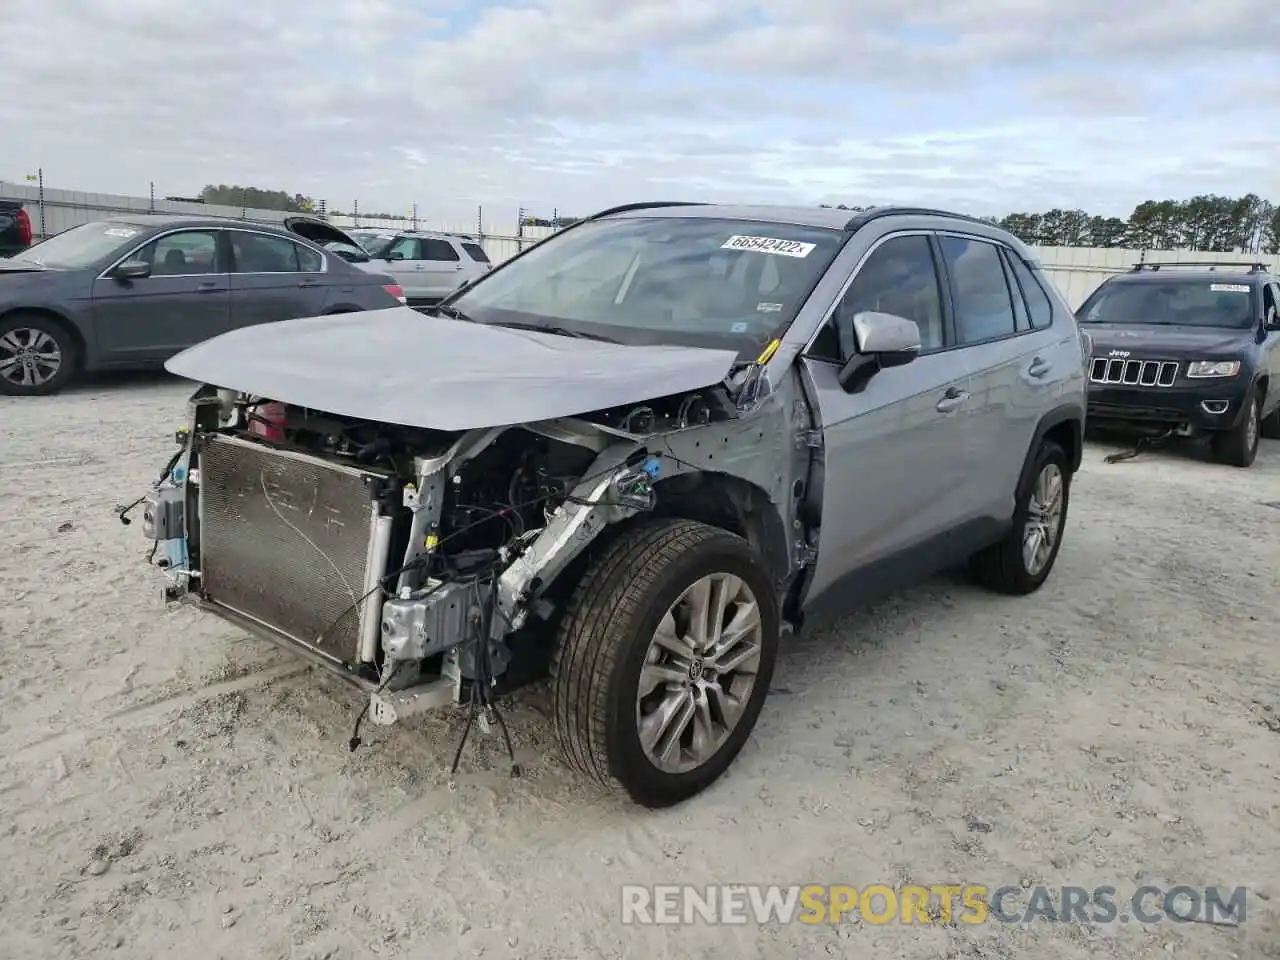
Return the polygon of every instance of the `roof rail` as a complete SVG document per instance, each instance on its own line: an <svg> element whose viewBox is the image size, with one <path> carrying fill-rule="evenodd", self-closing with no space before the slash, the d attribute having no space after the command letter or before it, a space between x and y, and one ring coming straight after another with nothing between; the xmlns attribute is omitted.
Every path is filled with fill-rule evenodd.
<svg viewBox="0 0 1280 960"><path fill-rule="evenodd" d="M1250 273L1265 272L1269 269L1266 264L1258 261L1146 261L1133 264L1131 272L1157 271L1165 267L1180 267L1207 268L1211 270L1219 267L1228 268L1236 268L1247 267Z"/></svg>
<svg viewBox="0 0 1280 960"><path fill-rule="evenodd" d="M697 206L708 205L704 202L688 201L646 201L620 205L603 210L584 218L580 222L585 222L599 219L610 215L638 210L690 206Z"/></svg>
<svg viewBox="0 0 1280 960"><path fill-rule="evenodd" d="M938 209L901 206L883 206L871 208L857 213L846 223L844 229L850 232L855 232L871 221L889 216L934 216L980 224L990 227L995 225L978 217Z"/></svg>

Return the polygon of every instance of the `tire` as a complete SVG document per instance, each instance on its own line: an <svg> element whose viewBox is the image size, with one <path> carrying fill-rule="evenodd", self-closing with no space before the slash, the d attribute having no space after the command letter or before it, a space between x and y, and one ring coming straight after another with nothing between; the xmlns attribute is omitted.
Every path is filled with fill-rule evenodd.
<svg viewBox="0 0 1280 960"><path fill-rule="evenodd" d="M1241 468L1248 468L1253 464L1258 450L1261 432L1261 415L1262 397L1260 392L1256 389L1249 395L1248 404L1239 422L1235 427L1214 435L1211 442L1212 453L1215 460L1220 463Z"/></svg>
<svg viewBox="0 0 1280 960"><path fill-rule="evenodd" d="M717 780L733 762L754 727L770 684L778 647L779 613L772 579L748 541L718 528L684 519L649 520L621 533L605 547L576 586L566 608L550 666L556 734L567 763L609 791L623 791L635 802L650 809L670 806L696 795ZM691 679L704 660L651 662L654 656L668 657L655 641L655 634L673 606L682 621L689 593L712 577L731 590L735 581L754 597L759 625L736 650L757 649L753 681L748 689L743 685L751 673L723 676L725 683L739 685L737 721L719 724L711 747L699 762L692 762L693 732L710 729L692 718L725 721L725 699ZM655 700L678 697L690 712L680 735L686 746L678 746L667 755L685 766L662 768L657 747L648 753L642 741L641 712L651 710ZM640 688L645 669L670 675L643 699ZM655 726L656 711L644 725Z"/></svg>
<svg viewBox="0 0 1280 960"><path fill-rule="evenodd" d="M77 342L63 324L41 313L17 311L0 320L0 394L15 396L53 395L66 386L75 375L80 358ZM57 356L56 366L36 361L34 366L26 365L30 355L23 352L33 347L39 349L42 357ZM34 376L35 382L21 382Z"/></svg>
<svg viewBox="0 0 1280 960"><path fill-rule="evenodd" d="M1045 439L1036 451L1030 470L1017 495L1012 528L1002 541L974 555L970 562L971 571L979 583L997 592L1012 595L1029 595L1041 587L1052 570L1060 548L1068 510L1072 474L1066 453L1057 443ZM1025 550L1029 525L1032 521L1033 503L1046 495L1045 478L1052 479L1055 474L1060 492L1056 499L1058 510L1041 529L1042 539L1047 532L1053 535L1046 554L1040 554L1035 563L1029 563Z"/></svg>

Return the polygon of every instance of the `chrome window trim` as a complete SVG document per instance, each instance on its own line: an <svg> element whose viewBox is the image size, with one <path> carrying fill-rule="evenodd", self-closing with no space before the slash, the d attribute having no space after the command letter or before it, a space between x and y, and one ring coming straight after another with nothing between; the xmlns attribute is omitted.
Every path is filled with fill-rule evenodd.
<svg viewBox="0 0 1280 960"><path fill-rule="evenodd" d="M227 228L220 226L211 227L197 226L184 226L165 230L154 234L132 248L124 255L118 258L100 273L94 280L107 280L114 279L108 274L122 263L128 260L145 247L165 237L179 233L196 232L205 232L217 234L222 232ZM207 277L222 277L231 275L226 271L211 273L187 274L166 274L162 275L165 279L180 278Z"/></svg>
<svg viewBox="0 0 1280 960"><path fill-rule="evenodd" d="M98 275L95 280L111 280L110 272L145 247L165 237L180 233L192 232L225 233L236 231L292 242L318 253L321 258L321 269L317 271L256 271L252 272L222 271L214 273L182 274L162 274L165 279L205 277L256 276L289 276L299 274L327 274L329 270L328 252L290 233L275 233L248 227L219 225L215 226L188 225L169 229L153 234L113 262Z"/></svg>

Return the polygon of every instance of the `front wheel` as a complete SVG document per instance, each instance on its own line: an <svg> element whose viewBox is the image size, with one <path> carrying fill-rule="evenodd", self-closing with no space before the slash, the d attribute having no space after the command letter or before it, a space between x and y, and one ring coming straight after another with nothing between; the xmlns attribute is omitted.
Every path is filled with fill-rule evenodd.
<svg viewBox="0 0 1280 960"><path fill-rule="evenodd" d="M23 396L45 395L55 393L65 386L74 374L77 361L76 343L63 325L40 313L16 312L0 321L0 394Z"/></svg>
<svg viewBox="0 0 1280 960"><path fill-rule="evenodd" d="M640 523L609 544L576 587L563 619L551 671L556 732L568 764L607 788L624 790L638 804L652 808L670 806L701 792L723 774L745 744L758 717L771 680L778 644L779 614L771 577L746 540L720 529L693 521L664 519Z"/></svg>
<svg viewBox="0 0 1280 960"><path fill-rule="evenodd" d="M1233 428L1214 435L1211 442L1214 459L1221 463L1242 468L1250 467L1256 458L1261 432L1261 421L1262 397L1258 391L1254 390L1246 401L1246 407L1238 424Z"/></svg>
<svg viewBox="0 0 1280 960"><path fill-rule="evenodd" d="M1005 539L975 555L969 564L977 580L991 589L1005 594L1024 595L1037 591L1047 578L1057 558L1067 515L1071 475L1066 453L1058 444L1045 439L1037 450L1027 479L1018 493L1011 528Z"/></svg>

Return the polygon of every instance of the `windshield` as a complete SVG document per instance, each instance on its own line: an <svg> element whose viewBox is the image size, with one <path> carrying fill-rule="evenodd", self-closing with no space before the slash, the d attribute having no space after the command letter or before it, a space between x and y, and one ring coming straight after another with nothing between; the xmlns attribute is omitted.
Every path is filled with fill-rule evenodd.
<svg viewBox="0 0 1280 960"><path fill-rule="evenodd" d="M1108 283L1098 289L1081 307L1077 318L1083 323L1178 325L1220 328L1247 328L1254 324L1255 311L1251 284L1213 281L1208 279L1164 278L1157 280Z"/></svg>
<svg viewBox="0 0 1280 960"><path fill-rule="evenodd" d="M325 248L348 262L357 263L367 262L371 259L364 250L353 245L337 241L324 244Z"/></svg>
<svg viewBox="0 0 1280 960"><path fill-rule="evenodd" d="M465 315L480 323L551 326L631 344L666 344L735 349L745 359L755 358L761 347L790 324L846 238L839 230L788 224L693 218L654 217L587 222L556 235L492 273L450 303Z"/></svg>
<svg viewBox="0 0 1280 960"><path fill-rule="evenodd" d="M397 236L393 233L352 232L348 232L363 248L371 257L380 258L386 249Z"/></svg>
<svg viewBox="0 0 1280 960"><path fill-rule="evenodd" d="M109 221L97 221L74 227L40 242L13 256L12 260L32 263L56 269L76 269L90 267L118 252L122 252L144 234L144 228L138 225Z"/></svg>

